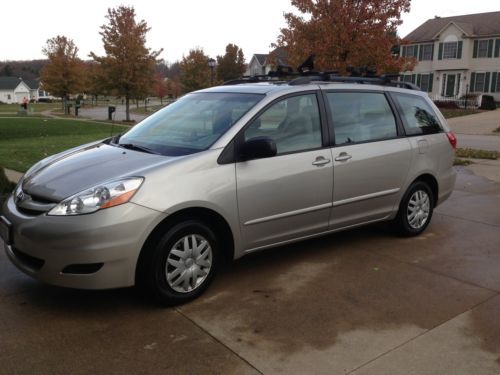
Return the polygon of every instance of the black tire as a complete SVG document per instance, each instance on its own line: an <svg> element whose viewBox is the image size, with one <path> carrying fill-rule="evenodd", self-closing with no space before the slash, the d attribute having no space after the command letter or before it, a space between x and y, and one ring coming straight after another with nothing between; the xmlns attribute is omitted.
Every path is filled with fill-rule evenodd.
<svg viewBox="0 0 500 375"><path fill-rule="evenodd" d="M219 261L219 242L213 230L203 223L196 220L188 220L179 223L171 227L162 235L158 236L155 240L151 241L143 248L141 256L138 263L137 276L137 283L140 289L148 294L158 303L165 306L171 306L187 302L196 298L202 294L207 288L211 282L217 270ZM197 263L191 265L181 258L176 259L176 254L172 253L173 247L187 237L193 247L193 242L189 239L196 235L196 240L206 240L211 252L211 265L206 276L199 275L200 279L204 277L202 281L191 290L178 291L174 289L183 287L170 285L177 280L175 277L173 282L167 280L167 272L170 267L176 268L169 264L167 269L167 263L170 255L170 261L183 261L187 271L193 267L199 267L200 271L195 272L203 272ZM191 282L198 276L190 277ZM189 287L193 286L190 281Z"/></svg>
<svg viewBox="0 0 500 375"><path fill-rule="evenodd" d="M416 236L422 233L428 226L431 220L435 203L435 198L431 188L430 188L428 184L423 181L415 181L408 189L401 201L397 215L393 222L399 235L410 237L411 236ZM428 196L428 210L427 217L423 223L411 223L409 216L412 213L411 208L418 193L419 192ZM409 203L411 199L413 203Z"/></svg>

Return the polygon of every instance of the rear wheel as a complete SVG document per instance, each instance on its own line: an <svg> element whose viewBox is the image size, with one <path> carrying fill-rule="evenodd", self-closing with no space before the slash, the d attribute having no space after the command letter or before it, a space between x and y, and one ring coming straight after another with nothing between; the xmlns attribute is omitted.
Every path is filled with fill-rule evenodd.
<svg viewBox="0 0 500 375"><path fill-rule="evenodd" d="M219 257L218 241L214 232L203 223L196 220L189 220L177 224L172 227L155 241L143 249L144 253L141 257L138 267L138 280L139 286L151 295L155 300L164 305L172 305L189 301L197 297L205 291L213 278L217 268Z"/></svg>
<svg viewBox="0 0 500 375"><path fill-rule="evenodd" d="M424 181L415 181L410 187L401 201L398 213L394 221L399 233L405 236L413 236L418 235L424 231L429 224L432 217L435 198L429 186Z"/></svg>

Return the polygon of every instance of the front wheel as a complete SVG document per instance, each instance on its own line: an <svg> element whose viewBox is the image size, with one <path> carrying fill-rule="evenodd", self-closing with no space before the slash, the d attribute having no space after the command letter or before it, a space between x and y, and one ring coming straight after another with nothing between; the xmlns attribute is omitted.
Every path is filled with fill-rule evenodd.
<svg viewBox="0 0 500 375"><path fill-rule="evenodd" d="M143 249L144 253L138 267L138 282L155 300L164 305L172 305L189 301L197 297L206 290L214 276L217 267L219 250L216 236L210 228L201 222L194 220L189 220L177 224L172 227L153 244Z"/></svg>
<svg viewBox="0 0 500 375"><path fill-rule="evenodd" d="M405 236L416 236L423 232L429 224L432 217L435 198L429 186L424 181L415 181L409 188L401 201L398 213L394 221L399 233Z"/></svg>

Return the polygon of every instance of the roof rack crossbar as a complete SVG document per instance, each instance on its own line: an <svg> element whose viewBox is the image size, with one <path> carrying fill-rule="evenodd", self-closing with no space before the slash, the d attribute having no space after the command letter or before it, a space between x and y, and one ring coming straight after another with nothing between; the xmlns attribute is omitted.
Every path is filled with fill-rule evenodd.
<svg viewBox="0 0 500 375"><path fill-rule="evenodd" d="M332 71L318 72L314 70L314 61L315 55L310 55L298 68L296 72L289 66L279 64L275 71L271 71L265 75L242 76L242 77L225 82L224 85L231 85L249 83L267 82L276 84L286 82L291 86L308 84L312 82L328 82L351 83L364 84L383 85L401 87L412 90L420 90L419 87L409 82L399 81L400 74L388 74L377 76L374 69L370 69L366 67L358 68L348 67L348 72L352 75L348 76L340 76L337 71Z"/></svg>

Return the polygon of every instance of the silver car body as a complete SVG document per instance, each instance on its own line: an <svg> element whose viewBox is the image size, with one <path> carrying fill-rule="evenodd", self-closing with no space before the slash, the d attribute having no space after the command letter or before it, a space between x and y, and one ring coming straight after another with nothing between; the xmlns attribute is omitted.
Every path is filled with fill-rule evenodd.
<svg viewBox="0 0 500 375"><path fill-rule="evenodd" d="M201 209L225 222L232 237L231 256L235 259L254 251L321 235L365 224L394 218L403 195L413 181L422 176L435 180L437 187L437 205L451 195L455 179L453 164L454 154L448 138L446 121L423 92L412 91L411 95L421 96L435 110L444 131L438 133L341 146L330 146L308 151L234 163L220 163L221 154L245 125L270 103L286 95L309 92L319 95L328 90L336 90L409 93L405 89L374 85L323 83L293 86L263 83L215 87L202 92L241 92L266 94L264 98L241 118L207 150L182 157L168 157L121 149L97 142L50 157L34 168L38 170L21 181L15 192L4 205L2 213L12 225L12 246L5 246L8 256L17 267L29 275L49 283L76 288L98 289L130 286L134 284L137 261L144 244L155 228L170 217L186 210ZM85 188L110 179L125 176L143 176L145 182L128 203L90 214L67 217L29 214L29 205L51 204L35 198L49 196L55 201L61 200ZM69 265L103 264L96 272L86 273L63 272Z"/></svg>

